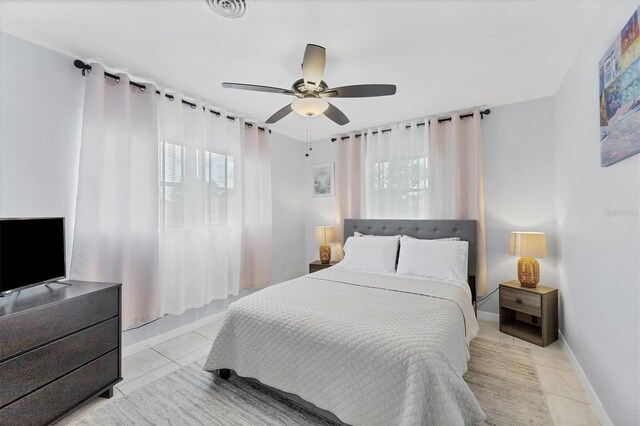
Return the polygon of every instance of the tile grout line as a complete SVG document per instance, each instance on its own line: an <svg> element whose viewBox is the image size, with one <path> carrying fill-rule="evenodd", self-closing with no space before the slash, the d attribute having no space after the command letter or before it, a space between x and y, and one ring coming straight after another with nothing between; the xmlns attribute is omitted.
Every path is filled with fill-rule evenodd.
<svg viewBox="0 0 640 426"><path fill-rule="evenodd" d="M188 354L182 357L178 358L175 362L179 364L183 367L185 367L189 364L180 364L179 361L184 359L195 354L198 350L199 350L207 347L203 346L195 351L191 352ZM210 353L210 349L208 349L207 352L208 353L203 356L208 357L209 353ZM190 363L195 361L196 360L192 360Z"/></svg>
<svg viewBox="0 0 640 426"><path fill-rule="evenodd" d="M546 367L553 368L562 371L576 373L572 368L570 369L562 368L555 366L544 364L537 361L535 355L535 350L547 351L543 353L551 353L553 350L563 355L565 354L560 350L556 350L548 349L544 347L536 348L531 348L524 346L517 345L515 342L515 338L512 338L513 340L512 346L527 349L530 351L535 365L541 365ZM498 342L500 342L499 340L490 338L485 336L485 338ZM565 361L569 362L568 360Z"/></svg>
<svg viewBox="0 0 640 426"><path fill-rule="evenodd" d="M543 392L546 394L555 395L553 396L559 397L590 406L590 403L586 401L578 400L574 398L568 397L569 396L559 394L554 392L548 391L543 388Z"/></svg>
<svg viewBox="0 0 640 426"><path fill-rule="evenodd" d="M568 397L556 394L551 392L543 391L546 404L550 408L548 396L553 396L555 397L569 400L585 406L590 411L592 415L597 421L597 425L599 426L601 425L600 421L595 414L592 405L588 402L579 401L572 398L568 398ZM549 409L549 411L552 416L553 421L553 410ZM555 426L555 420L554 423Z"/></svg>
<svg viewBox="0 0 640 426"><path fill-rule="evenodd" d="M544 389L542 385L541 379L537 373L537 369L536 368L536 373L538 381L538 383L543 392L545 403L550 416L552 421L555 426L555 418L554 420L553 412L551 409L551 405L550 405L547 397L547 393Z"/></svg>
<svg viewBox="0 0 640 426"><path fill-rule="evenodd" d="M171 362L175 361L174 360L163 354L157 350L153 347L150 348L150 349L155 352L157 353L164 358L170 361ZM164 365L166 365L165 363Z"/></svg>
<svg viewBox="0 0 640 426"><path fill-rule="evenodd" d="M179 368L183 367L181 365L172 360L169 360L170 362L156 368L138 377L127 382L121 382L113 387L117 387L120 392L125 396L127 396L127 394L122 391L119 386L123 384L127 385L135 381L139 380L152 373L171 364L176 364ZM161 378L171 373L168 373L156 379L149 383L152 383Z"/></svg>
<svg viewBox="0 0 640 426"><path fill-rule="evenodd" d="M175 362L180 359L190 355L199 350L208 346L212 343L214 342L209 339L206 339L210 341L205 344L201 345L194 348L188 351L188 352L181 356L176 358L175 360L163 354L152 348L155 352L157 352L165 358L171 361L171 362Z"/></svg>
<svg viewBox="0 0 640 426"><path fill-rule="evenodd" d="M579 402L590 405L590 402L573 398L566 395L564 395L551 391L546 390L543 386L541 386L544 392L553 395L567 399L577 402ZM546 368L550 368L556 370L565 371L566 373L566 370L562 370L552 367L541 365ZM586 395L584 394L584 390L580 384L580 389L583 393L584 398L586 399ZM536 373L537 373L540 380L540 375L537 367L536 369ZM577 376L574 371L569 372L572 373L576 378L577 380ZM541 380L541 385L542 385L542 381Z"/></svg>
<svg viewBox="0 0 640 426"><path fill-rule="evenodd" d="M214 341L214 340L205 335L202 334L197 332L198 331L193 331L193 333L205 338L212 342Z"/></svg>
<svg viewBox="0 0 640 426"><path fill-rule="evenodd" d="M551 368L558 370L575 374L575 372L573 369L569 370L565 368L560 368L555 366L551 366L546 364L538 363L540 362L535 362L535 358L534 356L534 361L536 365L540 365L544 367Z"/></svg>

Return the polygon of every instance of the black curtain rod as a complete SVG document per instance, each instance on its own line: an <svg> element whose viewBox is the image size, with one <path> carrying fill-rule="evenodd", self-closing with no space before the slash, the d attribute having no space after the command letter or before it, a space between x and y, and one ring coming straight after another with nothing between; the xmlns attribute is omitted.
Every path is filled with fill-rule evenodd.
<svg viewBox="0 0 640 426"><path fill-rule="evenodd" d="M481 119L483 119L484 115L488 115L492 112L490 109L480 110ZM438 123L449 122L452 120L452 116L438 119ZM474 112L471 113L463 114L458 117L461 119L468 118L474 116ZM363 135L367 135L369 133L365 132L363 133L359 133L354 135L355 138L359 138ZM416 127L420 127L425 126L427 122L420 122L416 124ZM383 134L392 131L392 128L380 130ZM341 140L345 140L350 138L352 136L344 136L339 138ZM339 139L336 137L331 138L331 142L335 142ZM405 125L405 129L411 129L411 124ZM373 135L378 134L378 130L371 132ZM430 125L430 121L428 121L429 125Z"/></svg>
<svg viewBox="0 0 640 426"><path fill-rule="evenodd" d="M85 76L87 71L91 71L92 67L89 65L78 59L74 60L74 67L82 70L82 75ZM146 91L146 85L133 81L129 81L130 85L138 88L142 91ZM111 78L118 82L120 81L120 77L114 74L105 71L104 74L105 77ZM182 104L187 105L194 109L198 106L194 103L184 100L181 100ZM209 109L209 112L212 113L218 117L222 114L220 112ZM165 97L172 101L174 100L174 96L170 94L165 94ZM225 117L231 121L235 121L236 117L230 116L228 115ZM268 130L262 127L258 127L258 131L259 130L263 132ZM254 125L250 123L245 123L246 126L251 128ZM156 94L160 94L162 93L156 89ZM207 110L203 105L202 110ZM272 133L269 128L269 133Z"/></svg>

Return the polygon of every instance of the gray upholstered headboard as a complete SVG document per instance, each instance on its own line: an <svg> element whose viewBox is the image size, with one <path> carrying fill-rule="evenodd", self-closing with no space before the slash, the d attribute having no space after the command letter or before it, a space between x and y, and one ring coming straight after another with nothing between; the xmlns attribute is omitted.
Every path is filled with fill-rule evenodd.
<svg viewBox="0 0 640 426"><path fill-rule="evenodd" d="M475 302L475 281L477 258L477 247L476 220L428 220L378 219L344 219L344 240L353 235L355 231L365 234L387 236L403 234L422 239L433 239L451 237L457 237L469 243L468 266L469 284L471 288L473 298Z"/></svg>

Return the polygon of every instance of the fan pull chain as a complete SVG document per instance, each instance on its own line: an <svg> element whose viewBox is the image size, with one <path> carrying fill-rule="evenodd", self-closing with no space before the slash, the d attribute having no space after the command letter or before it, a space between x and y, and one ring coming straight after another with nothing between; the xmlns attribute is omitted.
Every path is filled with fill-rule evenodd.
<svg viewBox="0 0 640 426"><path fill-rule="evenodd" d="M311 118L308 118L307 121L307 153L305 153L305 157L309 157L310 156L309 152L313 149L310 146L310 130Z"/></svg>

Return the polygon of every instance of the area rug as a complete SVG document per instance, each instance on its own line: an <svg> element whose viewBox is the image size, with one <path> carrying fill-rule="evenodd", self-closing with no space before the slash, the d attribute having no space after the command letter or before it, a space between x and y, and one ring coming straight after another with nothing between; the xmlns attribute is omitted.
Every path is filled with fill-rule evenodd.
<svg viewBox="0 0 640 426"><path fill-rule="evenodd" d="M470 345L471 358L468 364L468 371L463 377L476 397L486 415L485 425L552 425L553 423L540 382L532 355L529 349L504 344L481 338L475 338Z"/></svg>
<svg viewBox="0 0 640 426"><path fill-rule="evenodd" d="M204 359L180 369L126 396L115 400L89 413L73 424L82 426L109 425L332 425L330 421L313 414L259 384L247 382L233 375L227 382L201 369ZM471 358L468 371L464 377L487 416L485 423L489 425L538 424L548 425L552 423L531 353L528 349L508 345L477 337L470 346Z"/></svg>

